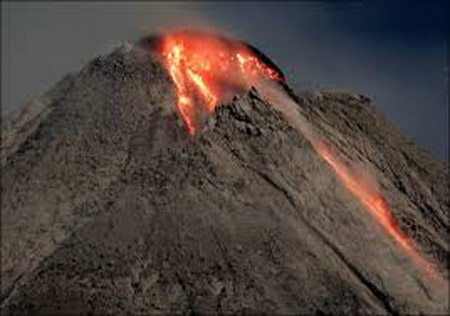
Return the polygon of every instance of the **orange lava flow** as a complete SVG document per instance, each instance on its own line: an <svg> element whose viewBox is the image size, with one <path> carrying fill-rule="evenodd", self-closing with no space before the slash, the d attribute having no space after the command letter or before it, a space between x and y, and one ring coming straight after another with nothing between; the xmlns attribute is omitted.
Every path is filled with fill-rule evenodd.
<svg viewBox="0 0 450 316"><path fill-rule="evenodd" d="M207 118L231 90L234 96L237 91L248 89L260 79L275 81L283 80L281 75L258 58L249 47L239 42L225 40L217 36L182 32L174 32L163 36L161 48L165 66L175 87L177 100L175 109L181 117L185 124L190 135L196 134L203 118ZM378 191L364 183L359 175L344 162L338 158L323 142L310 140L318 153L331 167L341 182L375 219L417 265L433 280L439 279L439 274L435 267L424 259L401 231L393 218L390 208L383 197Z"/></svg>
<svg viewBox="0 0 450 316"><path fill-rule="evenodd" d="M331 166L338 178L342 183L365 207L369 212L387 232L403 249L407 254L422 270L426 272L427 277L432 280L440 280L439 274L432 265L421 256L414 247L412 243L408 241L397 225L392 215L389 207L382 195L365 185L360 180L348 166L347 164L337 159L328 147L323 142L314 142L313 144L316 150L325 161Z"/></svg>
<svg viewBox="0 0 450 316"><path fill-rule="evenodd" d="M171 78L175 85L177 97L176 108L186 125L189 134L195 134L201 115L206 116L212 113L223 96L226 89L231 87L235 89L247 89L255 78L263 78L271 80L281 80L280 75L257 58L251 54L250 50L244 44L228 42L215 36L198 35L180 32L165 35L163 39L162 50L165 65Z"/></svg>

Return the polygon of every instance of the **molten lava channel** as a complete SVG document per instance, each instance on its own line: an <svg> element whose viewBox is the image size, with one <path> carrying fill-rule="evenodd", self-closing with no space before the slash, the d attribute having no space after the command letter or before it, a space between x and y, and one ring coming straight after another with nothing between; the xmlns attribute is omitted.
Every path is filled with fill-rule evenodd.
<svg viewBox="0 0 450 316"><path fill-rule="evenodd" d="M281 80L280 75L253 55L247 47L237 42L231 43L217 37L205 35L198 35L180 32L166 35L163 39L162 55L170 76L175 85L177 97L176 109L181 116L190 134L195 134L202 116L206 117L213 112L219 101L224 97L226 89L248 89L252 82L259 77L271 80Z"/></svg>
<svg viewBox="0 0 450 316"><path fill-rule="evenodd" d="M401 246L404 251L419 268L426 273L426 276L433 281L441 281L440 277L438 272L432 264L425 260L403 233L398 226L393 216L389 206L383 196L372 188L364 184L358 176L350 169L348 164L338 159L336 155L331 151L329 147L322 142L314 142L313 144L316 151L328 165L330 165L340 181L377 221L392 238Z"/></svg>
<svg viewBox="0 0 450 316"><path fill-rule="evenodd" d="M176 108L191 135L196 134L202 115L206 118L213 113L218 103L224 98L227 89L249 89L252 84L260 79L272 81L282 81L281 75L261 61L244 45L238 42L226 41L218 37L180 32L168 34L163 37L162 50L165 65L171 78L175 85L177 98ZM322 142L307 137L312 143L315 150L332 169L339 180L401 247L412 260L433 279L437 279L439 274L430 263L425 260L401 231L394 220L390 208L381 194L362 184L358 176L349 168L348 164L341 161L334 152ZM279 104L281 108L285 107L284 114L290 116L289 105Z"/></svg>

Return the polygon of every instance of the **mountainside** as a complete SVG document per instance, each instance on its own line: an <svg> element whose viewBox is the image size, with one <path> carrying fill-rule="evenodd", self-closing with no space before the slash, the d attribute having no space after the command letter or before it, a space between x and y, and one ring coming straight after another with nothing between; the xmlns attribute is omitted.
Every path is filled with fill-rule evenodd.
<svg viewBox="0 0 450 316"><path fill-rule="evenodd" d="M136 46L125 45L108 55L98 57L76 74L68 76L49 92L33 103L2 137L2 310L6 313L36 312L43 313L166 313L170 312L225 313L265 312L269 313L445 313L448 309L448 284L429 280L338 180L332 170L317 154L308 140L288 123L283 115L267 103L255 88L218 107L202 133L191 135L171 108L174 101L173 85L159 58ZM288 91L298 104L298 109L314 128L347 159L358 162L373 171L403 233L418 245L426 258L436 266L444 280L448 280L448 166L400 134L376 110L365 96L334 92L296 95Z"/></svg>

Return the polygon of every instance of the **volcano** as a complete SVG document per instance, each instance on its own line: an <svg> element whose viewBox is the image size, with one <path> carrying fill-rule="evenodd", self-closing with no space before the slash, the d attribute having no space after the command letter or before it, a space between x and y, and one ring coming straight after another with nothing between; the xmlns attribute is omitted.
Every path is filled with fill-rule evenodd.
<svg viewBox="0 0 450 316"><path fill-rule="evenodd" d="M295 93L289 86L280 68L258 49L247 43L210 34L182 32L145 38L136 43L122 45L110 53L95 58L77 73L69 74L45 94L33 101L2 133L2 309L4 313L70 314L74 313L117 314L195 313L340 314L444 314L448 312L448 238L449 220L448 166L396 130L377 110L368 96L331 91Z"/></svg>

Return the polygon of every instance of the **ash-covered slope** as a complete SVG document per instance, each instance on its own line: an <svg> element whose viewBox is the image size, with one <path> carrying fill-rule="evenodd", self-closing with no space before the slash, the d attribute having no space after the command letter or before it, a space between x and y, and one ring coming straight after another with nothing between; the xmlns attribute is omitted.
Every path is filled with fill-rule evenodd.
<svg viewBox="0 0 450 316"><path fill-rule="evenodd" d="M58 87L35 103L2 139L2 310L6 313L35 312L77 313L81 312L146 314L176 312L241 313L247 312L286 313L445 313L448 307L447 286L429 281L337 179L331 169L316 153L308 140L291 127L282 115L263 101L256 89L217 109L206 131L191 137L170 108L174 100L172 84L157 57L136 47L124 46L111 54L97 58L76 75L67 77ZM448 167L400 135L378 114L367 98L341 93L296 96L299 109L314 127L343 154L374 169L381 184L381 188L404 232L421 246L429 260L436 261L445 277L448 248Z"/></svg>

